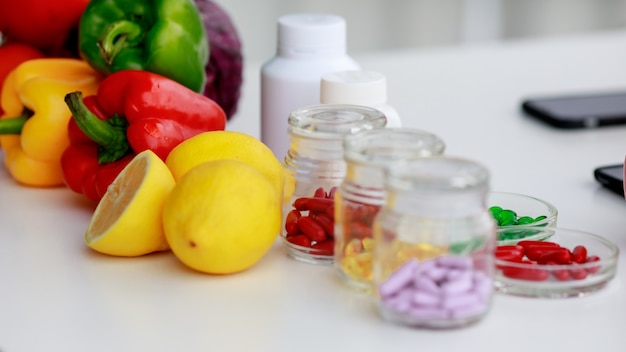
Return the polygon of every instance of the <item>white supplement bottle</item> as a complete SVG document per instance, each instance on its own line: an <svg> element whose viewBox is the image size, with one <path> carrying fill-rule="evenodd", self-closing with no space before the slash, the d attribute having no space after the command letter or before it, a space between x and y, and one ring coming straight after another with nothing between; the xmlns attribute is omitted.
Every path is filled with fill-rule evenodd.
<svg viewBox="0 0 626 352"><path fill-rule="evenodd" d="M401 127L401 120L396 110L388 104L387 93L387 85L386 78L383 74L369 70L344 70L323 75L320 86L320 103L325 104L349 104L366 106L374 108L382 112L387 117L387 122L386 127L390 127L394 128Z"/></svg>
<svg viewBox="0 0 626 352"><path fill-rule="evenodd" d="M320 104L320 82L323 74L343 70L358 70L361 66L347 54L346 34L346 20L340 16L329 14L303 13L282 16L278 19L277 40L277 54L261 67L261 141L271 149L279 160L283 160L289 148L288 125L288 118L291 112L299 108Z"/></svg>

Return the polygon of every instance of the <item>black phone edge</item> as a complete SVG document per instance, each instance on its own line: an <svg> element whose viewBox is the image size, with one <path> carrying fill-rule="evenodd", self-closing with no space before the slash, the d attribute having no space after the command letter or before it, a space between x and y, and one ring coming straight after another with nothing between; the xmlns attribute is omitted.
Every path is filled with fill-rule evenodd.
<svg viewBox="0 0 626 352"><path fill-rule="evenodd" d="M626 124L626 115L622 115L599 117L592 117L575 120L562 118L562 119L546 113L541 109L536 108L533 104L541 100L529 98L522 101L521 107L523 111L532 117L538 118L542 121L547 123L552 126L562 129L578 129L602 127L606 127L616 125L622 125Z"/></svg>
<svg viewBox="0 0 626 352"><path fill-rule="evenodd" d="M615 164L611 165L607 165L598 167L594 169L594 178L601 184L606 188L624 197L624 185L623 180L617 179L604 173L604 169L619 167L624 168L624 164Z"/></svg>

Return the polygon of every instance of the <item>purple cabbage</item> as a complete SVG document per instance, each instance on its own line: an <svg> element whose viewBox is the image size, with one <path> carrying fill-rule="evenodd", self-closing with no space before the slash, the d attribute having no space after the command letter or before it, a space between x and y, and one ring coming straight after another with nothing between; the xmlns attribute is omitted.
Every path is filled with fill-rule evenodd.
<svg viewBox="0 0 626 352"><path fill-rule="evenodd" d="M243 57L241 49L241 42L236 29L228 14L218 5L210 0L194 0L201 15L208 38L210 55L208 64L205 68L207 79L204 95L210 98L220 105L229 119L236 113L243 80Z"/></svg>

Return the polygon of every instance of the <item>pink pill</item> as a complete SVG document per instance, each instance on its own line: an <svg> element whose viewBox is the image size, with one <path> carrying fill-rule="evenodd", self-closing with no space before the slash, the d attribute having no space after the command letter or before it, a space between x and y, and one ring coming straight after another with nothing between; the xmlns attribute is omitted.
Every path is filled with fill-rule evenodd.
<svg viewBox="0 0 626 352"><path fill-rule="evenodd" d="M414 278L413 285L416 290L427 292L434 294L440 294L441 290L439 286L429 277L425 275L421 275Z"/></svg>
<svg viewBox="0 0 626 352"><path fill-rule="evenodd" d="M381 297L388 296L396 294L400 290L409 284L413 280L414 276L413 272L418 265L419 267L419 262L416 260L410 260L405 263L401 266L387 278L387 280L380 284L378 289Z"/></svg>
<svg viewBox="0 0 626 352"><path fill-rule="evenodd" d="M473 286L473 276L471 271L463 271L453 280L447 281L441 285L442 292L446 295L457 295L461 293L467 292L471 290Z"/></svg>
<svg viewBox="0 0 626 352"><path fill-rule="evenodd" d="M413 296L412 301L416 306L437 307L441 301L441 297L439 294L435 294L423 291L416 291Z"/></svg>
<svg viewBox="0 0 626 352"><path fill-rule="evenodd" d="M443 267L461 269L466 270L472 268L473 264L472 258L468 257L454 256L441 256L436 259L438 265Z"/></svg>

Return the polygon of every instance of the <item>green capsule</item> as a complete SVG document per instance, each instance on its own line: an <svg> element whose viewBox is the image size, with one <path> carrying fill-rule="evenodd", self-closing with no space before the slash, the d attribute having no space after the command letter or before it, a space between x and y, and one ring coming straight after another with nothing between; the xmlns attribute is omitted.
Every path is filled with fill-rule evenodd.
<svg viewBox="0 0 626 352"><path fill-rule="evenodd" d="M491 213L493 217L494 215L494 219L503 209L501 207L497 206L493 206L489 208L490 213Z"/></svg>
<svg viewBox="0 0 626 352"><path fill-rule="evenodd" d="M536 217L533 222L537 222L543 220L547 218L547 216L543 215Z"/></svg>
<svg viewBox="0 0 626 352"><path fill-rule="evenodd" d="M497 221L499 226L508 226L515 225L517 222L517 215L514 211L510 210L501 210L503 211L499 212L496 218Z"/></svg>
<svg viewBox="0 0 626 352"><path fill-rule="evenodd" d="M523 216L518 219L517 220L517 224L520 225L530 224L534 222L536 220L529 216Z"/></svg>

